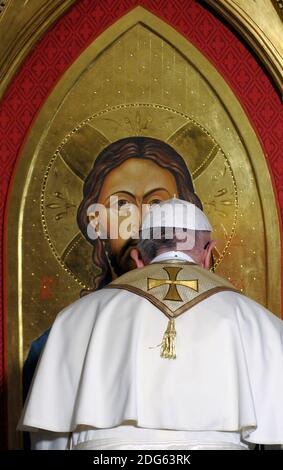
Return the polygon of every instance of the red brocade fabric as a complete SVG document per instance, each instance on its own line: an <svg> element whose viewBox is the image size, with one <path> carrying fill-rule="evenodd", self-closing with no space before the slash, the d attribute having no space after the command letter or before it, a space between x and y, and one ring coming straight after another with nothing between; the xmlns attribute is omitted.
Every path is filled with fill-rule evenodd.
<svg viewBox="0 0 283 470"><path fill-rule="evenodd" d="M282 220L283 212L283 179L281 175L283 167L283 110L278 92L264 68L257 60L244 41L215 14L203 4L195 0L79 0L63 17L59 19L36 46L24 62L7 90L0 107L0 149L1 171L0 208L1 225L3 226L5 205L9 186L18 155L27 133L42 105L64 72L93 40L108 27L137 5L141 5L165 21L182 34L206 56L223 76L239 99L249 118L261 142L267 159ZM5 323L4 315L1 310L0 325L0 381L3 386L5 375L4 327ZM5 225L0 242L2 248Z"/></svg>

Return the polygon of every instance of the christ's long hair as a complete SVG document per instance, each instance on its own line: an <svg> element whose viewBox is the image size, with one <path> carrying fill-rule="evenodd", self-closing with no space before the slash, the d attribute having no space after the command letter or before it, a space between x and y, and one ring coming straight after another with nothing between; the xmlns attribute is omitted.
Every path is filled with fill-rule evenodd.
<svg viewBox="0 0 283 470"><path fill-rule="evenodd" d="M178 191L179 198L193 203L202 210L202 205L197 195L195 194L191 177L186 165L181 156L169 145L157 139L148 137L127 137L111 144L101 151L96 160L91 171L85 181L83 189L83 199L78 209L77 216L77 222L81 231L86 239L93 245L93 253L92 258L94 265L100 269L100 272L94 276L92 290L82 290L81 296L101 288L112 281L112 272L109 257L111 258L111 253L107 254L105 245L107 244L99 238L93 240L88 237L87 229L89 222L87 211L90 205L97 203L99 196L105 177L114 169L130 158L137 158L150 160L164 169L169 170L175 179Z"/></svg>

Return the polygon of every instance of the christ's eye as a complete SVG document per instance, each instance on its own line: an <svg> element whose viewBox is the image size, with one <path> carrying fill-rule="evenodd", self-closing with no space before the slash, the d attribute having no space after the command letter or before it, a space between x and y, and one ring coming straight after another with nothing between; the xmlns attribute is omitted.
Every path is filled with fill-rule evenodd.
<svg viewBox="0 0 283 470"><path fill-rule="evenodd" d="M161 199L155 198L156 199L152 199L149 203L151 207L152 206L156 204L160 204L162 202Z"/></svg>
<svg viewBox="0 0 283 470"><path fill-rule="evenodd" d="M129 202L125 199L119 199L118 203L118 207L119 209L129 204Z"/></svg>

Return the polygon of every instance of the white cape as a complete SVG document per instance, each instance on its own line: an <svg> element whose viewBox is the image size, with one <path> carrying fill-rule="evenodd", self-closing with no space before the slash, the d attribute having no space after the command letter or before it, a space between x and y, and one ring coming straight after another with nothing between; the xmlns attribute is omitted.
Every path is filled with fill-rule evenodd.
<svg viewBox="0 0 283 470"><path fill-rule="evenodd" d="M111 428L132 419L138 427L195 431L239 431L244 439L250 442L276 444L283 444L283 322L253 301L239 294L229 291L217 293L196 305L176 319L177 341L177 356L175 360L161 359L159 346L169 319L147 300L131 292L113 289L103 289L78 300L59 314L53 326L33 382L18 428L22 430L32 430L43 429L58 432L71 432L81 424L99 428Z"/></svg>

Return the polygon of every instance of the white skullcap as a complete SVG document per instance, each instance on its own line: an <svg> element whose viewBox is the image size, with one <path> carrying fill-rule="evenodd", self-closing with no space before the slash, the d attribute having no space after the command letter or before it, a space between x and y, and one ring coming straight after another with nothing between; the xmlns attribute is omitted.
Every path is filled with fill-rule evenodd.
<svg viewBox="0 0 283 470"><path fill-rule="evenodd" d="M212 228L206 215L195 205L186 201L175 198L173 198L152 206L149 212L144 218L141 231L145 233L154 228L166 227L188 229L191 230L212 231Z"/></svg>

